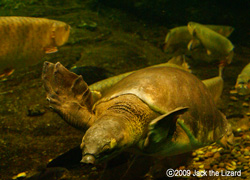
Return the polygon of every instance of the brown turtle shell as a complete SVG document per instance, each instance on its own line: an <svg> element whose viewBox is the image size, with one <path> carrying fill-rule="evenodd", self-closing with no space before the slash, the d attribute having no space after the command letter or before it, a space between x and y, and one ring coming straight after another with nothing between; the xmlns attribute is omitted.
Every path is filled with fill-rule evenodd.
<svg viewBox="0 0 250 180"><path fill-rule="evenodd" d="M209 91L203 83L195 76L185 71L171 67L150 67L135 72L120 81L107 91L99 101L94 105L93 109L98 108L98 104L119 96L127 94L133 94L149 105L152 109L161 113L167 113L179 107L188 107L189 110L179 117L184 120L184 124L189 128L195 138L200 142L206 144L220 139L227 131L227 122L224 115L218 110Z"/></svg>

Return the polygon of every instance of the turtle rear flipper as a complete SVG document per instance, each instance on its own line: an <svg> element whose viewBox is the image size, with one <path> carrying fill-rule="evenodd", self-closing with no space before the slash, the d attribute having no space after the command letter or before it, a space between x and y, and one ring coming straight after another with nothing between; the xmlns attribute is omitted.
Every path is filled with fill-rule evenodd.
<svg viewBox="0 0 250 180"><path fill-rule="evenodd" d="M50 103L50 107L55 111L68 123L73 126L77 128L85 131L93 122L92 110L91 110L93 102L91 92L81 76L79 76L69 71L62 65L59 62L55 64L47 62L45 62L43 68L43 72L42 77L44 84L45 89L47 93L47 99Z"/></svg>

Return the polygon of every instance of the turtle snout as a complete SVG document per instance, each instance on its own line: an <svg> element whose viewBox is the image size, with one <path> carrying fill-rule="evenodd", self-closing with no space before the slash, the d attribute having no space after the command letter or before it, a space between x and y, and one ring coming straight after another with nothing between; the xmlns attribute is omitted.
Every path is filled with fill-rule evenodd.
<svg viewBox="0 0 250 180"><path fill-rule="evenodd" d="M94 164L95 162L95 157L94 156L90 154L87 154L83 156L81 162L81 163L90 164Z"/></svg>

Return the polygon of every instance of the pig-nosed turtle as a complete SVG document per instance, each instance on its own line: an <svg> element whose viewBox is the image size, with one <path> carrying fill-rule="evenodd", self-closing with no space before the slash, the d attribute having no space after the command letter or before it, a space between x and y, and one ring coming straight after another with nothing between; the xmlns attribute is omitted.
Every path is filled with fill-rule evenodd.
<svg viewBox="0 0 250 180"><path fill-rule="evenodd" d="M44 85L50 105L64 120L73 126L86 132L82 140L81 146L83 163L96 163L114 156L123 150L129 149L133 149L141 153L152 156L164 157L188 152L231 135L230 127L225 117L216 107L210 93L204 84L196 77L190 73L173 67L150 67L136 71L123 79L107 90L97 102L93 103L91 92L82 77L70 72L59 63L54 64L45 61L43 69L43 76Z"/></svg>

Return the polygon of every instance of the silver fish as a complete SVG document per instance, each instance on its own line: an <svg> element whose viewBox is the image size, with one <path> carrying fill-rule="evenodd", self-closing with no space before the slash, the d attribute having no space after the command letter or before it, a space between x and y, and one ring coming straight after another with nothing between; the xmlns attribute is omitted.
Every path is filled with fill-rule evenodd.
<svg viewBox="0 0 250 180"><path fill-rule="evenodd" d="M64 22L42 18L26 17L0 17L0 74L11 74L13 71L13 69L20 68L38 63L46 53L52 53L57 51L57 47L65 44L68 39L70 31L70 26Z"/></svg>
<svg viewBox="0 0 250 180"><path fill-rule="evenodd" d="M188 24L188 28L189 32L193 37L193 39L189 44L190 47L192 45L192 41L197 40L197 38L206 49L208 55L212 55L224 62L226 64L230 64L232 60L233 56L233 51L234 47L230 40L227 39L227 38L220 34L210 29L204 25L194 22L189 22Z"/></svg>
<svg viewBox="0 0 250 180"><path fill-rule="evenodd" d="M173 52L181 48L185 50L188 44L192 39L192 35L189 33L188 28L187 26L180 26L171 29L166 36L165 40L164 51L167 52ZM230 26L214 25L204 25L208 28L226 37L230 36L234 29L234 28ZM198 41L196 45L195 46L193 42L192 48L194 48L200 45L200 44Z"/></svg>
<svg viewBox="0 0 250 180"><path fill-rule="evenodd" d="M238 76L235 87L237 91L238 94L241 95L245 95L250 94L250 63L246 65Z"/></svg>

